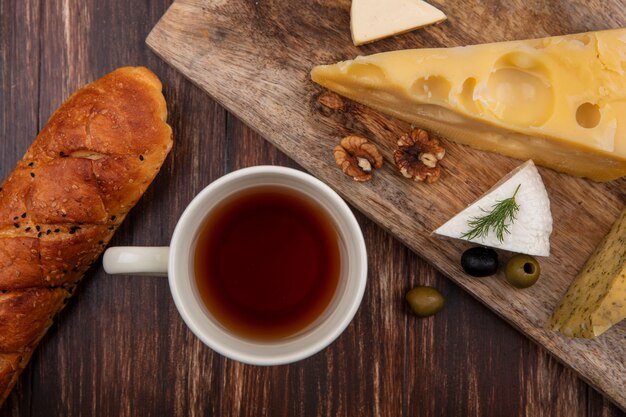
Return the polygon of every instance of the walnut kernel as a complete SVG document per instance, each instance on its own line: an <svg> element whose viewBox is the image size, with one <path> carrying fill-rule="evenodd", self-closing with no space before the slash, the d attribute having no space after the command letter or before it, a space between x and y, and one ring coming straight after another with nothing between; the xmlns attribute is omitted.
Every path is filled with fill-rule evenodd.
<svg viewBox="0 0 626 417"><path fill-rule="evenodd" d="M333 152L336 164L340 167L345 174L351 177L356 181L362 182L371 180L372 176L372 169L381 167L383 162L382 156L376 146L363 137L353 135L342 138L341 143L334 148Z"/></svg>
<svg viewBox="0 0 626 417"><path fill-rule="evenodd" d="M430 138L428 134L425 130L414 128L398 140L398 148L394 153L394 161L403 176L418 181L422 181L428 183L432 183L438 180L441 172L438 163L445 155L445 151L436 138Z"/></svg>
<svg viewBox="0 0 626 417"><path fill-rule="evenodd" d="M326 91L321 94L318 98L318 102L328 109L335 110L342 110L344 105L343 100L340 96L332 92Z"/></svg>

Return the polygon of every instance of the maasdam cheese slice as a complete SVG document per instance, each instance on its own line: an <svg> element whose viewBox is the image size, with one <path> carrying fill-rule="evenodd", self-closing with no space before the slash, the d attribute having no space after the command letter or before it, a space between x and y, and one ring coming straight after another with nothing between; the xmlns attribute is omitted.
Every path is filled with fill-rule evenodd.
<svg viewBox="0 0 626 417"><path fill-rule="evenodd" d="M488 246L513 252L537 256L550 256L550 237L552 230L552 221L549 198L540 175L532 159L516 168L504 177L476 201L433 232L434 234L453 238L468 240L484 246ZM499 202L514 197L519 209L512 222L507 222L508 233L504 233L502 242L493 229L489 229L489 233L485 236L469 239L464 236L471 229L470 224L471 220L484 216Z"/></svg>
<svg viewBox="0 0 626 417"><path fill-rule="evenodd" d="M418 28L440 22L446 19L446 14L422 0L353 0L351 7L351 32L354 45L360 45L388 37L411 31Z"/></svg>
<svg viewBox="0 0 626 417"><path fill-rule="evenodd" d="M610 30L530 40L505 42L444 49L423 49L403 50L377 54L335 64L315 67L311 74L313 81L354 100L463 144L525 160L532 159L538 164L563 172L600 181L607 181L626 175L626 29Z"/></svg>

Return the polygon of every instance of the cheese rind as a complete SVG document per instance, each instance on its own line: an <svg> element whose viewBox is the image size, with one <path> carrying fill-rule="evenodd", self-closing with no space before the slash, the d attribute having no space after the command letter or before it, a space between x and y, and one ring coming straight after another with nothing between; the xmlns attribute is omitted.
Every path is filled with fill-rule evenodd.
<svg viewBox="0 0 626 417"><path fill-rule="evenodd" d="M617 323L626 318L626 208L608 233L598 246L570 287L555 310L547 325L549 329L558 331L567 336L583 338L592 338L600 335Z"/></svg>
<svg viewBox="0 0 626 417"><path fill-rule="evenodd" d="M532 161L527 161L509 173L477 200L432 233L439 235L459 239L466 239L462 236L470 229L469 222L474 218L481 217L500 201L510 198L517 192L515 199L519 207L515 220L508 227L509 233L504 234L504 239L500 241L493 230L489 230L488 235L470 239L471 242L500 249L537 256L550 256L550 243L549 239L552 231L552 218L550 210L550 201L539 172Z"/></svg>
<svg viewBox="0 0 626 417"><path fill-rule="evenodd" d="M351 31L353 42L357 46L395 35L407 32L421 27L440 22L446 19L445 14L438 9L421 0L352 0L351 11Z"/></svg>
<svg viewBox="0 0 626 417"><path fill-rule="evenodd" d="M532 159L537 163L560 171L601 181L611 180L626 175L626 28L523 41L516 41L442 49L401 50L362 57L332 65L314 67L311 74L313 81L365 105L439 133L460 143L522 159Z"/></svg>

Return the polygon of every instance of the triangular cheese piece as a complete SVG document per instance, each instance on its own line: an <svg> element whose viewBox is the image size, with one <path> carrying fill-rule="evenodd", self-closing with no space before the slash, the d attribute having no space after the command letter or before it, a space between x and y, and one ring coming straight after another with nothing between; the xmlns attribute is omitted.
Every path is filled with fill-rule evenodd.
<svg viewBox="0 0 626 417"><path fill-rule="evenodd" d="M547 325L549 329L556 330L570 337L592 338L598 336L620 321L626 319L626 210L622 210L622 214L585 264L556 309Z"/></svg>
<svg viewBox="0 0 626 417"><path fill-rule="evenodd" d="M532 160L529 160L509 173L476 201L433 232L438 235L460 239L464 239L463 235L470 229L468 224L471 219L484 216L485 212L490 212L495 204L513 196L519 186L515 199L519 209L514 222L508 225L509 234L504 233L504 240L500 242L494 231L490 230L486 237L475 238L469 241L482 245L507 250L513 252L539 256L550 256L550 245L549 238L552 231L552 221L549 198L540 175Z"/></svg>
<svg viewBox="0 0 626 417"><path fill-rule="evenodd" d="M532 159L538 164L571 174L606 181L626 175L626 29L611 30L531 40L507 42L441 49L418 49L387 52L314 68L311 74L313 81L354 100L463 144L525 160Z"/></svg>
<svg viewBox="0 0 626 417"><path fill-rule="evenodd" d="M351 8L351 28L353 43L359 45L375 41L380 39L399 34L442 21L446 19L445 14L436 8L421 0L353 0Z"/></svg>

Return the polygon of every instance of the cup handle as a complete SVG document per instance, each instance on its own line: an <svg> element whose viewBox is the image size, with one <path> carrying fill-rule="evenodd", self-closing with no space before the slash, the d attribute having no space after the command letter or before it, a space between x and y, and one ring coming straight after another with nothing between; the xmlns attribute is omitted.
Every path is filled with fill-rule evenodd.
<svg viewBox="0 0 626 417"><path fill-rule="evenodd" d="M105 272L109 274L140 275L145 276L167 276L169 253L169 247L147 247L123 246L121 247L111 247L106 250L103 257L103 264Z"/></svg>

